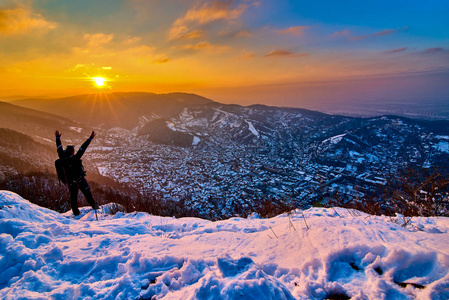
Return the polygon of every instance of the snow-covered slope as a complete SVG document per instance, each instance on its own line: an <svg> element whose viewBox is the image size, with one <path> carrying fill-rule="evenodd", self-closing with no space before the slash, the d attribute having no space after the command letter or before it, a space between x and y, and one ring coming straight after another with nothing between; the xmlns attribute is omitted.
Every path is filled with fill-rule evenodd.
<svg viewBox="0 0 449 300"><path fill-rule="evenodd" d="M70 212L63 215L35 205L10 192L0 191L0 299L149 299L154 296L158 299L321 299L338 294L360 299L449 299L449 218L414 218L411 226L402 227L400 218L377 217L343 209L312 208L304 211L305 221L299 211L269 219L251 218L247 219L235 218L224 221L213 222L194 218L173 219L138 213L109 215L100 214L98 223L93 213L83 208L84 216L75 220Z"/></svg>

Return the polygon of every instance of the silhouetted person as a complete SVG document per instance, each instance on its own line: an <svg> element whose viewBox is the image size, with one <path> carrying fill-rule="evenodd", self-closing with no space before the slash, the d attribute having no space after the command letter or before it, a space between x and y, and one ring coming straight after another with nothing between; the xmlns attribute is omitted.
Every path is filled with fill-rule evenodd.
<svg viewBox="0 0 449 300"><path fill-rule="evenodd" d="M80 214L78 207L77 198L79 189L83 193L88 203L95 209L97 208L91 192L90 187L85 178L86 173L82 164L81 158L92 140L96 134L93 130L90 137L86 140L75 154L75 149L73 145L68 145L64 151L61 141L61 134L57 129L55 132L57 151L59 158L63 160L65 180L69 188L71 201L71 207L74 215L76 216Z"/></svg>

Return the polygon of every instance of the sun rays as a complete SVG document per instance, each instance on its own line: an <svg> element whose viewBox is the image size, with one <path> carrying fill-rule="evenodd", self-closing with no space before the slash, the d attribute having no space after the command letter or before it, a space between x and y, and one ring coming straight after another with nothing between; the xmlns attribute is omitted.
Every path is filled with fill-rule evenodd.
<svg viewBox="0 0 449 300"><path fill-rule="evenodd" d="M98 76L96 77L91 77L91 79L90 79L93 83L94 87L101 90L105 89L109 89L111 88L109 84L108 86L108 82L110 82L110 80L104 77Z"/></svg>
<svg viewBox="0 0 449 300"><path fill-rule="evenodd" d="M92 80L97 88L101 88L105 87L105 83L107 82L106 78L102 77L93 77Z"/></svg>

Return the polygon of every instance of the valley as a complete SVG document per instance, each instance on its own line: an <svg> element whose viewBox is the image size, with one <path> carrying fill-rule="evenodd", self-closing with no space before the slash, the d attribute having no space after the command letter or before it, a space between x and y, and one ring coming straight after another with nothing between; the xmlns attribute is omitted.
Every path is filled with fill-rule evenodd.
<svg viewBox="0 0 449 300"><path fill-rule="evenodd" d="M98 135L83 158L89 175L99 174L138 189L143 195L151 195L163 201L180 201L199 212L201 216L211 219L228 218L251 210L259 201L285 202L292 206L304 208L314 205L322 205L337 197L347 202L373 199L387 206L385 194L392 180L408 169L437 169L447 174L449 157L449 130L448 121L432 121L414 120L396 116L383 116L368 118L360 118L332 115L301 109L272 107L260 105L244 106L222 104L191 95L175 94L171 113L166 107L162 116L159 110L161 99L151 93L153 103L140 110L136 109L144 100L144 95L138 94L139 101L129 101L126 114L119 123L129 125L121 127L106 121L107 113L98 104L90 110L92 114L101 116L83 127L80 123L65 124L61 131L67 133L63 138L63 143L81 143L91 128L97 131ZM45 136L30 132L34 139L52 147L52 127L41 131ZM115 101L122 107L134 95L127 95L123 100L116 95ZM60 115L70 119L71 107ZM110 111L119 111L118 106L110 105Z"/></svg>

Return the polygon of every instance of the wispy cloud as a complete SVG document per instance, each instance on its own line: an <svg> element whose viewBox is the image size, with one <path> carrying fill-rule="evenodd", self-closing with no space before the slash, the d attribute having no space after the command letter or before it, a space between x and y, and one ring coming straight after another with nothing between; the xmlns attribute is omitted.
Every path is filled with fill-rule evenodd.
<svg viewBox="0 0 449 300"><path fill-rule="evenodd" d="M162 55L160 56L159 56L152 60L152 62L159 64L162 64L167 63L171 61L172 60L167 57Z"/></svg>
<svg viewBox="0 0 449 300"><path fill-rule="evenodd" d="M423 54L436 54L445 53L449 53L449 50L445 49L441 47L432 47L434 48L429 48L424 50L424 51L420 52Z"/></svg>
<svg viewBox="0 0 449 300"><path fill-rule="evenodd" d="M239 18L247 10L250 5L256 5L258 2L251 3L251 1L245 1L242 3L235 5L236 1L230 0L232 1L208 1L200 6L189 9L186 14L175 21L169 33L169 39L172 40L181 39L198 30L196 27L218 21L231 22Z"/></svg>
<svg viewBox="0 0 449 300"><path fill-rule="evenodd" d="M238 38L249 37L253 36L253 34L246 30L241 30L243 31L236 32L233 36L233 37Z"/></svg>
<svg viewBox="0 0 449 300"><path fill-rule="evenodd" d="M88 46L91 47L98 47L108 43L113 39L113 35L112 34L108 34L99 33L95 34L85 34L84 37L88 42Z"/></svg>
<svg viewBox="0 0 449 300"><path fill-rule="evenodd" d="M297 57L308 56L308 54L306 53L296 53L289 50L283 49L275 49L264 55L264 57Z"/></svg>
<svg viewBox="0 0 449 300"><path fill-rule="evenodd" d="M347 28L346 30L336 32L332 34L332 37L339 37L344 36L348 37L350 36L350 32Z"/></svg>
<svg viewBox="0 0 449 300"><path fill-rule="evenodd" d="M251 59L255 57L255 54L252 52L245 52L245 53L239 56L239 58L246 59Z"/></svg>
<svg viewBox="0 0 449 300"><path fill-rule="evenodd" d="M184 39L199 39L203 37L204 37L204 31L200 30L194 30L178 36L177 39L181 40Z"/></svg>
<svg viewBox="0 0 449 300"><path fill-rule="evenodd" d="M41 15L32 11L31 9L24 7L19 7L12 9L0 9L0 35L12 35L23 34L31 32L41 31L46 31L54 29L57 27L57 23L47 20Z"/></svg>
<svg viewBox="0 0 449 300"><path fill-rule="evenodd" d="M122 43L125 45L132 45L140 43L142 39L143 38L139 37L133 36L135 37L130 37L123 41Z"/></svg>
<svg viewBox="0 0 449 300"><path fill-rule="evenodd" d="M199 25L205 24L220 20L233 20L238 18L243 12L246 8L246 6L239 6L235 8L232 8L232 1L223 2L219 1L215 1L211 3L206 3L199 7L193 8L187 11L185 15L175 21L169 34L169 38L172 40L175 39L179 39L187 35L191 32L190 26Z"/></svg>
<svg viewBox="0 0 449 300"><path fill-rule="evenodd" d="M151 47L142 43L142 39L139 37L117 36L111 34L97 33L95 34L84 34L83 36L85 43L82 47L73 47L71 53L73 60L84 61L91 61L98 65L103 65L103 67L95 67L104 70L117 70L124 67L148 65L152 63L158 64L170 62L170 58L162 52L158 51L157 47ZM90 65L80 64L73 68L69 71L77 71L84 67L90 67Z"/></svg>
<svg viewBox="0 0 449 300"><path fill-rule="evenodd" d="M386 30L379 32L374 33L373 36L381 36L390 34L395 32L399 30L396 29L392 29L390 30Z"/></svg>
<svg viewBox="0 0 449 300"><path fill-rule="evenodd" d="M309 26L298 26L294 27L291 27L284 29L276 31L280 34L298 35L297 36L303 35L305 30L309 28Z"/></svg>
<svg viewBox="0 0 449 300"><path fill-rule="evenodd" d="M213 45L206 41L205 41L195 44L191 44L179 46L175 47L175 48L192 51L203 51L210 54L215 54L222 53L230 49L229 48L228 46L218 45Z"/></svg>
<svg viewBox="0 0 449 300"><path fill-rule="evenodd" d="M64 71L67 72L76 72L81 70L83 71L88 69L89 67L89 65L85 64L81 64L79 63L77 64L73 67L66 70Z"/></svg>
<svg viewBox="0 0 449 300"><path fill-rule="evenodd" d="M383 52L386 54L392 54L402 52L407 50L407 48L404 47L400 48L399 48Z"/></svg>
<svg viewBox="0 0 449 300"><path fill-rule="evenodd" d="M408 27L402 27L404 28L395 29L391 29L385 30L371 34L359 36L349 38L350 41L355 41L364 39L372 37L383 36L395 33L396 32L408 29Z"/></svg>
<svg viewBox="0 0 449 300"><path fill-rule="evenodd" d="M293 55L293 52L290 51L285 49L276 49L271 51L265 55L263 56L267 57L284 56L289 56Z"/></svg>
<svg viewBox="0 0 449 300"><path fill-rule="evenodd" d="M252 37L253 35L252 33L246 30L244 30L232 31L226 30L219 33L218 34L218 35L230 38L239 38Z"/></svg>

